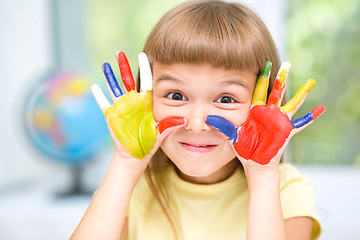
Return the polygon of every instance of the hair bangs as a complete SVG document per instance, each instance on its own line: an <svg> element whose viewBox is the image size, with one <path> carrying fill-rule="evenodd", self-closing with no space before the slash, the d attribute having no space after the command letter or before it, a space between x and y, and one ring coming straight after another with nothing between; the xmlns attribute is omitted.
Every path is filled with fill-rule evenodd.
<svg viewBox="0 0 360 240"><path fill-rule="evenodd" d="M247 69L257 74L264 63L261 43L262 42L256 39L262 35L254 31L254 27L248 24L246 18L249 14L239 14L238 10L234 11L233 6L215 3L213 5L201 6L194 6L194 8L181 11L176 17L168 16L164 24L158 27L162 29L157 29L149 36L157 41L147 41L153 44L150 46L145 46L145 51L148 55L151 62L156 61L163 64L182 63L193 64L208 63L216 67L228 69Z"/></svg>

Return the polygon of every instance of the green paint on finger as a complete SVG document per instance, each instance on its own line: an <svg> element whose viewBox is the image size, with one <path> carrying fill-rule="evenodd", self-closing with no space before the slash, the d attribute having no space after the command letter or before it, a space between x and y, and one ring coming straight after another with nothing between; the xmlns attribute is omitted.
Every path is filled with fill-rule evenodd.
<svg viewBox="0 0 360 240"><path fill-rule="evenodd" d="M259 77L261 77L265 78L269 77L270 71L271 73L272 63L270 61L266 61L265 64L264 68L260 74Z"/></svg>

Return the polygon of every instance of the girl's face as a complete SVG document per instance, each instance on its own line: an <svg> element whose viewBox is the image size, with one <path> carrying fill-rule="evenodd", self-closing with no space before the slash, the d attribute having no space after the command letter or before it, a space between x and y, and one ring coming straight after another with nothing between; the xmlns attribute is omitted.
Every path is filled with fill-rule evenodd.
<svg viewBox="0 0 360 240"><path fill-rule="evenodd" d="M171 116L180 116L188 119L188 125L173 132L165 139L161 146L165 153L178 168L180 177L188 181L198 183L214 183L226 179L234 170L238 160L234 159L236 155L224 134L206 124L205 120L208 115L218 115L227 119L237 127L245 122L249 114L252 97L257 77L254 73L244 70L226 70L222 68L216 68L208 64L177 64L165 65L155 62L152 69L154 82L153 91L153 112L156 122Z"/></svg>

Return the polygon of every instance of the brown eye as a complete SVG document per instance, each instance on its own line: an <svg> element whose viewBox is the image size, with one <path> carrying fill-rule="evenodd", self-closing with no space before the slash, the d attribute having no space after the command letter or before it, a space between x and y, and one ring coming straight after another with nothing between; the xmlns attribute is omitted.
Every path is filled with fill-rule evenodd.
<svg viewBox="0 0 360 240"><path fill-rule="evenodd" d="M179 101L185 101L187 100L185 96L182 96L184 95L178 92L173 92L168 94L167 93L166 97L172 100Z"/></svg>
<svg viewBox="0 0 360 240"><path fill-rule="evenodd" d="M225 103L225 104L229 103L233 103L237 102L231 97L227 96L223 96L219 98L215 101L219 103Z"/></svg>

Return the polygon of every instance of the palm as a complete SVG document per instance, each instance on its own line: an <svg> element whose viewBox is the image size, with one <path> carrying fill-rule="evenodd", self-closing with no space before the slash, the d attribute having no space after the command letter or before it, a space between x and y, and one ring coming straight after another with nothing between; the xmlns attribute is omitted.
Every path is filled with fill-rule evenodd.
<svg viewBox="0 0 360 240"><path fill-rule="evenodd" d="M150 90L143 94L138 93L135 91L131 91L121 97L110 107L105 110L105 118L107 119L115 137L114 141L118 141L126 150L131 155L139 159L141 159L148 154L153 147L157 139L158 130L156 128L156 123L152 115L152 103Z"/></svg>
<svg viewBox="0 0 360 240"><path fill-rule="evenodd" d="M239 156L246 159L250 159L261 164L266 164L268 160L274 157L278 151L285 143L293 128L287 115L281 112L280 109L275 106L265 105L257 105L252 108L248 119L238 132L238 141L233 145Z"/></svg>
<svg viewBox="0 0 360 240"><path fill-rule="evenodd" d="M107 63L103 64L103 70L109 86L114 104L110 104L102 92L98 85L92 87L93 93L105 117L109 130L114 142L117 151L122 153L122 155L134 157L138 159L142 159L147 156L160 145L159 138L163 139L165 135L160 136L166 129L176 126L180 126L185 123L184 119L179 117L170 117L158 123L154 120L152 112L152 100L151 93L152 77L150 67L147 58L145 54L140 54L139 58L141 74L141 81L142 91L139 93L135 91L135 83L126 57L123 52L118 52L117 56L123 84L128 92L124 95L115 77L110 65Z"/></svg>
<svg viewBox="0 0 360 240"><path fill-rule="evenodd" d="M275 156L280 156L288 141L295 133L299 132L308 125L325 111L325 107L321 105L317 107L303 117L292 121L291 118L299 108L314 85L315 81L311 79L306 82L289 102L280 108L280 105L285 88L288 72L290 68L290 63L283 64L276 78L274 86L267 103L266 102L271 65L268 61L265 68L258 79L253 98L253 105L247 120L241 127L236 127L227 120L219 116L211 115L207 117L207 123L223 132L231 140L233 140L234 148L239 157L247 160L251 160L262 165L268 164Z"/></svg>

